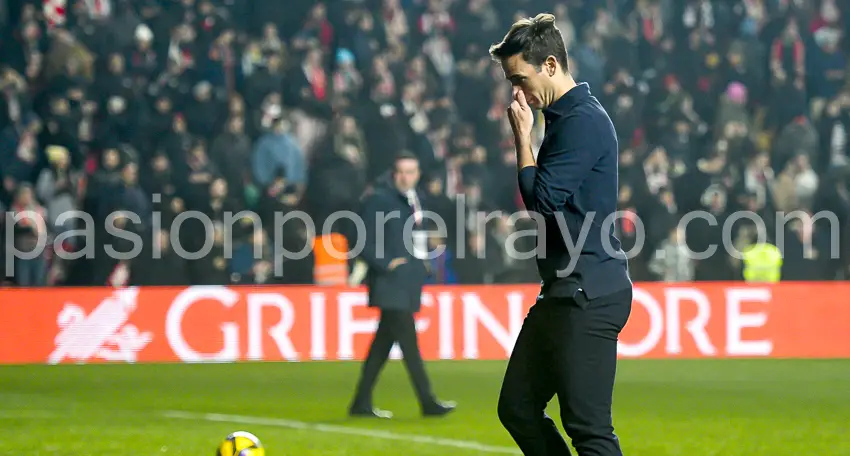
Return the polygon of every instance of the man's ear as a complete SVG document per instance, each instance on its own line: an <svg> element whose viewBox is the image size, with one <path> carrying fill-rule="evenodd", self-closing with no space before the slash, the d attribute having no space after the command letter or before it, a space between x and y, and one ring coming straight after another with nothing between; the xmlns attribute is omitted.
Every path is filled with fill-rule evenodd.
<svg viewBox="0 0 850 456"><path fill-rule="evenodd" d="M558 70L559 66L556 57L549 55L543 64L547 72L550 77L554 76Z"/></svg>

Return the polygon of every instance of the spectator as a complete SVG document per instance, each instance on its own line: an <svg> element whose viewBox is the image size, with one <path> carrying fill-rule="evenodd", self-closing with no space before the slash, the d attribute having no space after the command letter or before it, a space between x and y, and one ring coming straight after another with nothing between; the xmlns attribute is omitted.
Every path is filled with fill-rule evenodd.
<svg viewBox="0 0 850 456"><path fill-rule="evenodd" d="M381 13L388 42L394 42L399 43L405 41L409 34L410 29L408 16L403 8L400 0L383 0ZM469 3L485 3L479 0L477 0Z"/></svg>
<svg viewBox="0 0 850 456"><path fill-rule="evenodd" d="M819 122L818 134L819 138L819 154L820 158L817 162L818 170L847 163L848 159L848 135L850 135L850 96L843 94L829 101Z"/></svg>
<svg viewBox="0 0 850 456"><path fill-rule="evenodd" d="M142 174L142 179L141 183L142 187L148 194L152 195L152 209L161 214L163 226L171 226L174 217L182 211L183 203L177 192L178 188L175 184L174 170L167 155L163 153L157 153L151 160L149 171ZM175 204L180 207L173 208Z"/></svg>
<svg viewBox="0 0 850 456"><path fill-rule="evenodd" d="M456 28L456 24L452 16L447 9L448 2L444 0L428 0L426 10L419 18L417 27L420 34L424 36L428 36L439 33L450 33L454 32Z"/></svg>
<svg viewBox="0 0 850 456"><path fill-rule="evenodd" d="M746 136L751 129L751 119L747 109L747 98L748 94L747 89L742 83L736 81L730 83L726 89L725 96L721 99L720 104L717 121L715 127L717 132L724 132L729 128L732 134Z"/></svg>
<svg viewBox="0 0 850 456"><path fill-rule="evenodd" d="M429 266L430 274L426 282L429 284L457 284L458 282L454 266L453 250L448 247L446 236L433 235L428 237L428 248L430 252L440 252L429 260Z"/></svg>
<svg viewBox="0 0 850 456"><path fill-rule="evenodd" d="M246 242L239 245L234 253L234 257L231 263L231 282L241 284L271 284L281 282L280 278L274 277L273 270L272 252L265 234L263 230L258 229L253 231L251 242Z"/></svg>
<svg viewBox="0 0 850 456"><path fill-rule="evenodd" d="M359 72L356 67L354 54L344 48L337 51L336 58L337 69L333 77L333 91L336 96L357 96L363 88L363 80Z"/></svg>
<svg viewBox="0 0 850 456"><path fill-rule="evenodd" d="M217 101L213 99L213 85L206 81L201 81L194 86L193 93L194 99L186 111L186 116L188 131L194 136L202 138L212 137L219 129L219 127L223 122L219 119L221 107Z"/></svg>
<svg viewBox="0 0 850 456"><path fill-rule="evenodd" d="M306 186L306 164L303 152L289 132L289 122L281 116L273 121L273 129L260 137L255 146L252 157L252 168L255 181L261 186L268 186L272 181L277 168L284 168L286 172L286 178L288 182L300 188Z"/></svg>
<svg viewBox="0 0 850 456"><path fill-rule="evenodd" d="M219 170L209 158L206 151L206 144L201 140L197 140L185 156L181 168L182 174L184 178L178 180L183 183L181 194L185 196L187 204L190 208L197 210L205 208L209 202L210 191L210 187L215 178L219 176Z"/></svg>
<svg viewBox="0 0 850 456"><path fill-rule="evenodd" d="M81 172L71 169L70 152L62 146L48 146L45 151L49 165L41 172L37 181L36 192L39 200L45 202L47 226L57 234L75 229L74 218L67 218L80 208L78 203L81 199L81 187L84 183Z"/></svg>
<svg viewBox="0 0 850 456"><path fill-rule="evenodd" d="M840 36L840 31L834 28L822 27L814 35L814 40L816 44L806 62L809 67L808 71L811 102L811 112L814 119L819 119L827 100L836 97L844 84L845 80L845 70L848 64L846 54L839 48Z"/></svg>
<svg viewBox="0 0 850 456"><path fill-rule="evenodd" d="M86 200L84 204L84 210L88 213L93 215L96 220L103 220L107 214L108 208L105 203L108 199L116 190L119 184L120 178L119 167L121 163L121 158L118 150L113 148L105 150L98 168L93 174L86 193Z"/></svg>
<svg viewBox="0 0 850 456"><path fill-rule="evenodd" d="M308 50L301 66L292 73L289 88L292 92L289 96L295 100L295 107L290 114L290 119L292 123L292 134L294 138L301 146L306 158L310 156L313 151L314 147L325 133L326 125L324 121L330 111L332 83L331 76L326 70L325 53L321 48L313 48Z"/></svg>
<svg viewBox="0 0 850 456"><path fill-rule="evenodd" d="M135 40L133 49L129 53L127 60L131 74L135 77L143 79L143 84L147 85L155 76L159 64L158 55L154 47L154 35L150 28L145 24L140 24L136 27L134 36Z"/></svg>
<svg viewBox="0 0 850 456"><path fill-rule="evenodd" d="M226 124L225 131L218 135L212 144L210 153L211 159L217 168L221 170L229 187L234 195L244 195L245 183L250 179L247 172L250 168L251 150L251 140L245 133L244 119L240 116L230 117Z"/></svg>
<svg viewBox="0 0 850 456"><path fill-rule="evenodd" d="M661 244L660 248L656 250L652 259L649 264L649 268L661 281L671 283L693 281L693 268L692 261L683 238L685 232L679 227L674 225L670 230L669 235Z"/></svg>
<svg viewBox="0 0 850 456"><path fill-rule="evenodd" d="M782 280L789 280L794 281L805 280L816 281L825 275L829 266L830 254L829 250L830 246L828 227L803 218L795 218L785 226L782 274ZM812 214L806 211L807 216Z"/></svg>
<svg viewBox="0 0 850 456"><path fill-rule="evenodd" d="M365 189L367 182L366 144L362 132L352 116L343 116L335 123L332 144L326 144L323 152L313 158L309 183L309 202L318 223L323 223L326 218L338 211L343 211L356 206Z"/></svg>
<svg viewBox="0 0 850 456"><path fill-rule="evenodd" d="M817 129L813 125L808 117L804 115L799 115L784 127L776 139L776 147L772 158L774 164L784 163L798 152L807 153L813 162L821 162L818 156L819 146L819 141Z"/></svg>
<svg viewBox="0 0 850 456"><path fill-rule="evenodd" d="M8 124L0 133L0 168L4 181L4 187L6 191L12 193L19 182L30 182L35 174L40 151L38 140L38 133L41 129L41 123L33 113L26 113L20 117L20 122Z"/></svg>
<svg viewBox="0 0 850 456"><path fill-rule="evenodd" d="M334 28L328 19L326 5L322 2L318 2L313 5L305 22L302 28L296 35L293 42L296 50L303 51L315 45L317 45L326 50L331 46L334 38Z"/></svg>
<svg viewBox="0 0 850 456"><path fill-rule="evenodd" d="M23 183L18 186L10 211L16 222L13 227L6 227L13 230L13 245L16 252L20 255L15 257L14 266L17 285L25 287L38 287L46 285L47 273L47 264L45 256L44 247L47 241L48 230L45 223L46 217L46 211L35 198L34 191L30 183Z"/></svg>

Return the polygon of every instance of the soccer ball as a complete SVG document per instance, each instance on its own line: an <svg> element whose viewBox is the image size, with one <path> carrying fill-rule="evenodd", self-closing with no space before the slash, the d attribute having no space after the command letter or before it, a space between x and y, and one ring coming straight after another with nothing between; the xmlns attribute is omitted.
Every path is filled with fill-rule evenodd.
<svg viewBox="0 0 850 456"><path fill-rule="evenodd" d="M248 432L242 431L238 431L230 434L226 438L219 446L216 456L265 456L265 452L259 439L254 435Z"/></svg>

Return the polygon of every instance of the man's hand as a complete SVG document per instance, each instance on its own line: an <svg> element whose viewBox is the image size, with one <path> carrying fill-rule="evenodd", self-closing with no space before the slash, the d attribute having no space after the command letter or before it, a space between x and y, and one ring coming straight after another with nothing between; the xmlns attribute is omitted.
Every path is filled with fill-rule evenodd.
<svg viewBox="0 0 850 456"><path fill-rule="evenodd" d="M532 110L528 104L521 89L515 87L513 90L513 100L508 109L509 118L517 147L526 147L531 145L531 135L534 119Z"/></svg>
<svg viewBox="0 0 850 456"><path fill-rule="evenodd" d="M514 100L511 104L508 110L509 118L514 135L517 158L517 169L520 170L529 166L535 166L535 160L531 144L531 133L534 119L532 110L528 104L522 91L515 87L513 93Z"/></svg>
<svg viewBox="0 0 850 456"><path fill-rule="evenodd" d="M398 267L406 263L408 261L404 258L398 257L400 258L395 258L389 263L388 268L389 271L392 271Z"/></svg>

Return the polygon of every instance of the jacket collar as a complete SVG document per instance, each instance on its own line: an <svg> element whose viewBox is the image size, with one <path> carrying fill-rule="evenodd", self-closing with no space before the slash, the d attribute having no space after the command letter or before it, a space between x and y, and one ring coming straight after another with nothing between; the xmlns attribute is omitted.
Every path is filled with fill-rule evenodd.
<svg viewBox="0 0 850 456"><path fill-rule="evenodd" d="M394 197L402 201L407 205L408 199L408 194L399 190L392 184L388 184L385 188L388 193ZM417 188L414 188L413 191L417 198L421 200L421 196L419 193Z"/></svg>
<svg viewBox="0 0 850 456"><path fill-rule="evenodd" d="M551 122L566 115L571 109L583 101L590 97L589 85L583 82L578 84L550 105L542 110L544 117L547 122Z"/></svg>

